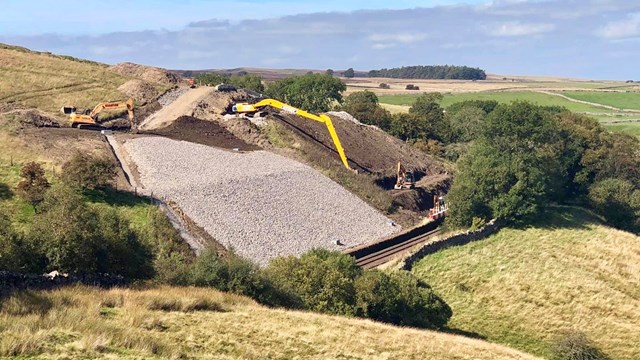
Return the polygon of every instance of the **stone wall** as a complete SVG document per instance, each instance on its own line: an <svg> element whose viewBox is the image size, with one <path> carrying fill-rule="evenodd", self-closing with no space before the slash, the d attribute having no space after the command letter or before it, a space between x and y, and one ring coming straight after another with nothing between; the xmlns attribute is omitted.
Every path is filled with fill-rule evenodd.
<svg viewBox="0 0 640 360"><path fill-rule="evenodd" d="M484 238L496 232L502 225L499 220L494 219L487 223L483 228L473 231L469 231L441 239L430 242L426 244L416 252L408 256L403 262L402 269L407 271L411 270L414 264L418 261L431 254L452 246L461 246Z"/></svg>

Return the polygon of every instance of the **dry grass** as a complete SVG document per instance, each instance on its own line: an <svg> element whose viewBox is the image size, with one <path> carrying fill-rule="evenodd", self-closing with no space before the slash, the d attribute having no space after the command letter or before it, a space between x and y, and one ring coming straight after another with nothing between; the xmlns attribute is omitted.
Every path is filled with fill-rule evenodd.
<svg viewBox="0 0 640 360"><path fill-rule="evenodd" d="M106 66L95 63L70 60L46 54L15 50L0 47L0 103L12 103L25 108L36 108L49 113L57 115L61 106L72 105L82 108L90 108L103 101L123 99L125 96L116 89L128 80L108 70Z"/></svg>
<svg viewBox="0 0 640 360"><path fill-rule="evenodd" d="M20 293L4 299L0 306L0 356L13 356L51 358L132 358L291 359L295 358L332 359L532 359L532 357L501 346L453 335L395 327L362 320L270 309L258 305L246 298L206 289L161 287L145 290L130 290L122 289L104 290L82 287L71 287L53 291ZM185 304L204 304L215 308L185 308ZM157 310L158 304L166 304Z"/></svg>
<svg viewBox="0 0 640 360"><path fill-rule="evenodd" d="M542 224L525 229L505 229L485 240L461 247L451 248L423 259L415 268L415 273L430 283L452 308L454 313L451 326L485 336L490 340L548 357L551 343L557 336L568 330L583 331L606 353L616 359L640 359L640 237L607 227L581 209L553 212Z"/></svg>
<svg viewBox="0 0 640 360"><path fill-rule="evenodd" d="M344 79L347 85L345 96L353 92L366 90L373 91L378 95L413 94L426 92L459 93L492 91L535 90L564 91L594 89L616 89L623 90L632 89L632 85L617 81L581 81L573 79L533 77L491 76L485 81L457 80L398 79L386 78L362 78ZM405 89L407 84L412 84L420 87L419 91ZM390 85L390 89L379 89L379 83L386 83ZM503 81L504 77L508 79Z"/></svg>

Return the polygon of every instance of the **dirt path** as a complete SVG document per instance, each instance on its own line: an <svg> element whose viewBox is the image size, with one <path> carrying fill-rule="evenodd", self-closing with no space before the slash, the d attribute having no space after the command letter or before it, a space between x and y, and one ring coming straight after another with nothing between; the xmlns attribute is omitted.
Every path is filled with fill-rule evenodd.
<svg viewBox="0 0 640 360"><path fill-rule="evenodd" d="M139 129L144 130L150 130L162 128L170 125L173 121L182 116L193 116L195 110L199 102L208 96L211 96L215 89L210 87L198 87L200 88L191 89L183 94L177 99L170 104L144 120L142 124L140 124Z"/></svg>
<svg viewBox="0 0 640 360"><path fill-rule="evenodd" d="M575 99L559 93L547 91L539 90L537 92L549 95L556 96L560 97L564 99L572 102L584 104L605 109L617 111L622 112L636 113L640 113L640 110L630 109L623 109L615 107L602 104L596 103Z"/></svg>

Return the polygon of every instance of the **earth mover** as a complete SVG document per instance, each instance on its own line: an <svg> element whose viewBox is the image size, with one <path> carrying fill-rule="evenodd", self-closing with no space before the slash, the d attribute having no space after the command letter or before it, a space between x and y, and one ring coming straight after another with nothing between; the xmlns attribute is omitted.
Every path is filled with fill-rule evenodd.
<svg viewBox="0 0 640 360"><path fill-rule="evenodd" d="M61 109L62 113L68 115L71 123L71 127L81 129L88 129L99 130L105 128L98 123L98 116L102 111L119 110L126 109L128 114L129 126L132 127L134 122L134 100L131 98L125 102L105 102L97 104L91 111L87 109L79 113L76 108L71 106L66 106Z"/></svg>

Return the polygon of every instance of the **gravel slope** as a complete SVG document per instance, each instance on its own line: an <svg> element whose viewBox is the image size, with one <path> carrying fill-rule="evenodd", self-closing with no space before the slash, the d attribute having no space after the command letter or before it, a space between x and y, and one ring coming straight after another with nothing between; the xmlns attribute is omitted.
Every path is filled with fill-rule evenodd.
<svg viewBox="0 0 640 360"><path fill-rule="evenodd" d="M124 145L132 160L137 166L143 185L157 196L175 201L191 218L225 246L233 247L239 254L264 265L272 258L283 255L299 255L313 248L324 248L338 250L372 241L398 231L398 227L391 226L388 219L364 202L312 168L281 156L263 151L244 153L231 152L197 144L172 140L160 137L145 137L125 141ZM344 246L334 245L338 239Z"/></svg>

